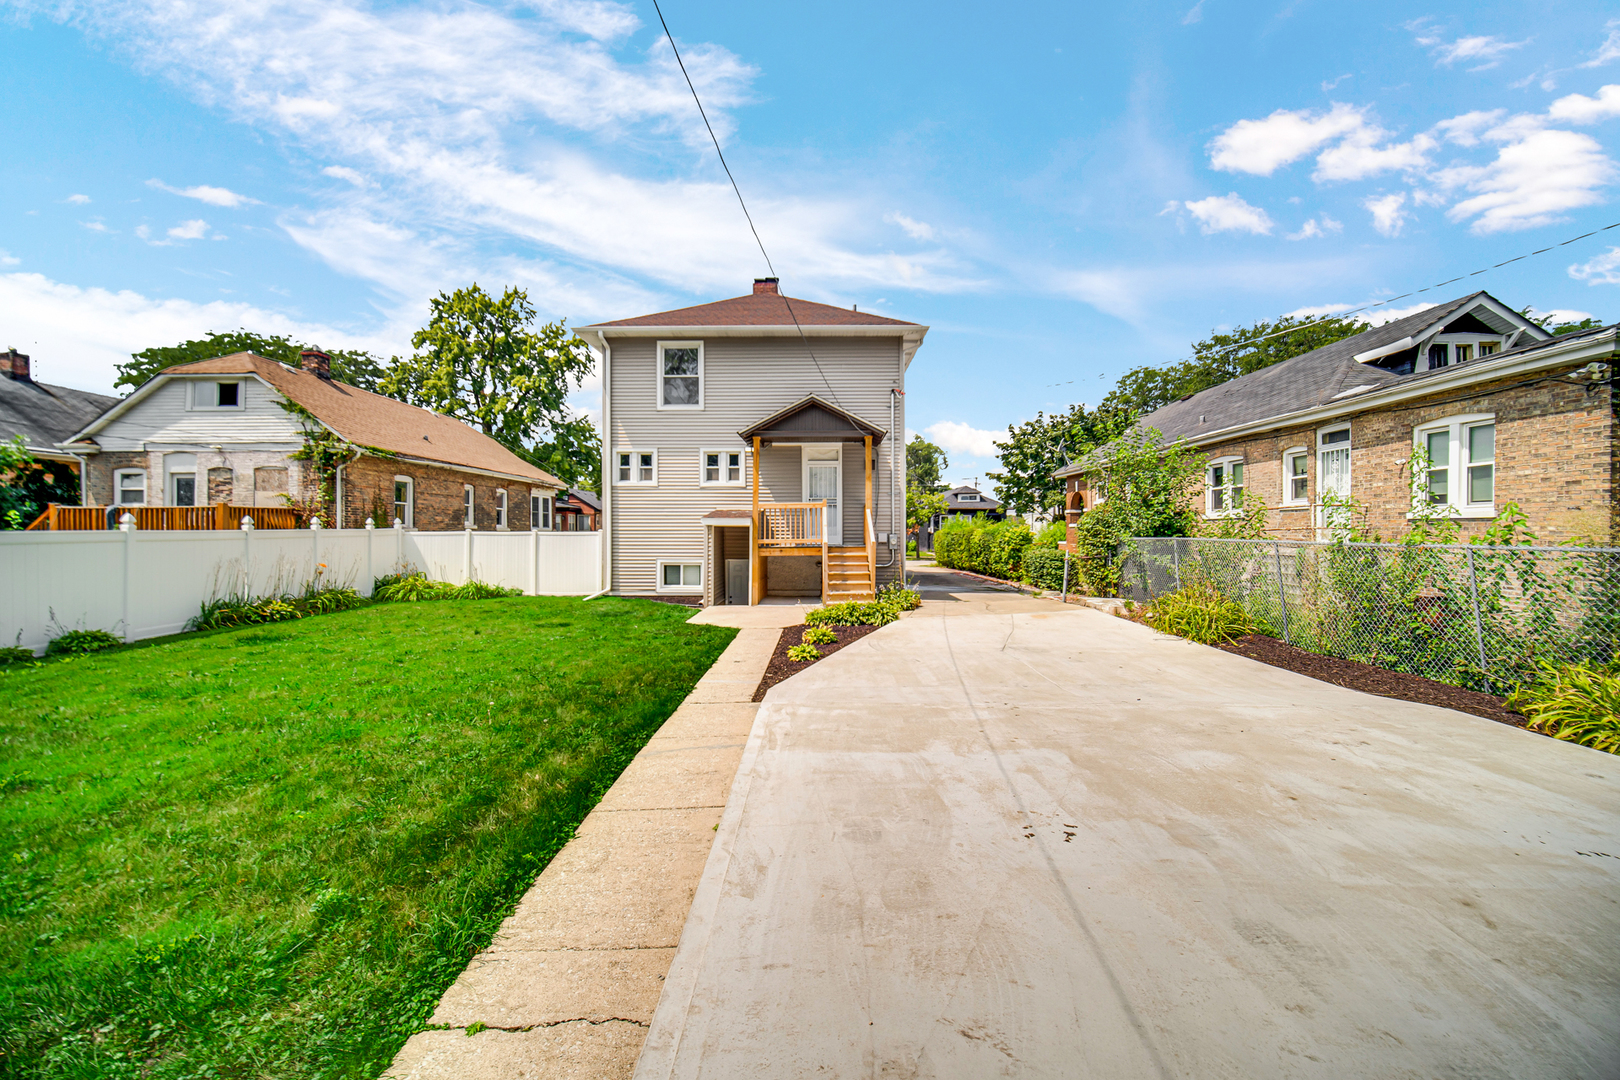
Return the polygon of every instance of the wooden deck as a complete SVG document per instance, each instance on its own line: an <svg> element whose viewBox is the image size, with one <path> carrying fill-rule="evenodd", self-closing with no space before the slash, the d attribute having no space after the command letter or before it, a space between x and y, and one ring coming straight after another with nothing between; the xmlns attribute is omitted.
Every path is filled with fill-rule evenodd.
<svg viewBox="0 0 1620 1080"><path fill-rule="evenodd" d="M294 529L299 527L297 513L289 507L236 506L220 503L209 506L186 507L170 506L71 506L51 504L26 529L30 531L72 531L105 530L116 528L124 513L132 515L137 530L168 531L188 530L205 531L239 529L244 517L251 519L255 529Z"/></svg>

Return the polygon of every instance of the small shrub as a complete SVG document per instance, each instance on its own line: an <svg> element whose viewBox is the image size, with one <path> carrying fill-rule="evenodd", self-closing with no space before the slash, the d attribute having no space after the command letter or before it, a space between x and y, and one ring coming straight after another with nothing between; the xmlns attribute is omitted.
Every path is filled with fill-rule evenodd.
<svg viewBox="0 0 1620 1080"><path fill-rule="evenodd" d="M454 588L446 583L430 581L421 571L399 575L389 575L394 580L377 579L385 583L378 586L373 593L373 599L385 602L413 602L443 599L447 590Z"/></svg>
<svg viewBox="0 0 1620 1080"><path fill-rule="evenodd" d="M1054 549L1066 539L1066 521L1062 517L1048 523L1034 536L1031 545L1032 549Z"/></svg>
<svg viewBox="0 0 1620 1080"><path fill-rule="evenodd" d="M841 625L845 626L864 625L882 626L898 618L898 613L877 603L857 602L845 602L828 605L805 614L805 625Z"/></svg>
<svg viewBox="0 0 1620 1080"><path fill-rule="evenodd" d="M795 662L807 662L819 659L821 654L814 644L801 644L790 646L787 652L788 659Z"/></svg>
<svg viewBox="0 0 1620 1080"><path fill-rule="evenodd" d="M1243 606L1225 598L1210 584L1196 584L1157 598L1148 608L1147 617L1155 629L1205 644L1214 644L1231 640L1253 631L1255 627Z"/></svg>
<svg viewBox="0 0 1620 1080"><path fill-rule="evenodd" d="M918 558L918 547L916 541L907 541L906 554L908 558Z"/></svg>
<svg viewBox="0 0 1620 1080"><path fill-rule="evenodd" d="M84 629L67 631L52 639L46 647L46 656L66 655L83 655L111 648L123 644L120 638L104 630Z"/></svg>
<svg viewBox="0 0 1620 1080"><path fill-rule="evenodd" d="M1528 728L1557 738L1612 753L1620 753L1620 663L1597 667L1584 663L1559 666L1544 662L1535 681L1516 692L1507 703L1528 717Z"/></svg>
<svg viewBox="0 0 1620 1080"><path fill-rule="evenodd" d="M450 599L469 600L490 599L524 595L521 589L501 587L474 580L461 585L449 588L445 596Z"/></svg>
<svg viewBox="0 0 1620 1080"><path fill-rule="evenodd" d="M837 643L837 634L826 626L812 625L804 630L801 637L802 642L812 645L824 645Z"/></svg>
<svg viewBox="0 0 1620 1080"><path fill-rule="evenodd" d="M888 605L899 611L915 610L921 606L920 591L899 580L890 582L878 588L876 595L877 602Z"/></svg>
<svg viewBox="0 0 1620 1080"><path fill-rule="evenodd" d="M301 600L310 614L325 614L352 609L363 605L367 602L355 589L347 587L337 587L309 591Z"/></svg>
<svg viewBox="0 0 1620 1080"><path fill-rule="evenodd" d="M0 647L0 665L30 661L34 660L35 656L32 650L24 647Z"/></svg>
<svg viewBox="0 0 1620 1080"><path fill-rule="evenodd" d="M1045 590L1059 591L1063 588L1064 552L1052 548L1033 547L1025 553L1023 566L1025 582ZM1071 590L1075 583L1071 579Z"/></svg>

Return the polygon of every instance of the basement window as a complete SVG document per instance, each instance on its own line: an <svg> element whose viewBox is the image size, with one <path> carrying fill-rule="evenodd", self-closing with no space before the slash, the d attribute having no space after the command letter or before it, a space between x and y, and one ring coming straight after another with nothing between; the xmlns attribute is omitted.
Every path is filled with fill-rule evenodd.
<svg viewBox="0 0 1620 1080"><path fill-rule="evenodd" d="M657 591L667 593L700 593L702 588L702 564L695 562L660 561L658 563Z"/></svg>

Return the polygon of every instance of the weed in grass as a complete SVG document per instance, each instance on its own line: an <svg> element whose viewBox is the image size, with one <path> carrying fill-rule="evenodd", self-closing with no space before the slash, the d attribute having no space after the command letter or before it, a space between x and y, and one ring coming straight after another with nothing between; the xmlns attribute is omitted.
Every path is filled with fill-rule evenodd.
<svg viewBox="0 0 1620 1080"><path fill-rule="evenodd" d="M0 1076L42 1078L324 1077L371 1080L429 1017L438 999L622 770L729 642L735 631L686 624L687 611L644 601L519 598L477 605L477 636L465 633L470 612L458 604L381 604L320 618L164 640L58 663L0 666Z"/></svg>
<svg viewBox="0 0 1620 1080"><path fill-rule="evenodd" d="M822 645L833 644L837 642L837 636L835 632L826 626L811 626L802 631L801 642L812 645Z"/></svg>
<svg viewBox="0 0 1620 1080"><path fill-rule="evenodd" d="M818 660L822 655L814 644L802 643L788 647L786 655L788 659L795 662L806 662Z"/></svg>
<svg viewBox="0 0 1620 1080"><path fill-rule="evenodd" d="M1538 677L1513 695L1507 704L1527 716L1529 729L1611 753L1620 753L1620 661L1602 668L1584 664L1556 665L1543 661Z"/></svg>

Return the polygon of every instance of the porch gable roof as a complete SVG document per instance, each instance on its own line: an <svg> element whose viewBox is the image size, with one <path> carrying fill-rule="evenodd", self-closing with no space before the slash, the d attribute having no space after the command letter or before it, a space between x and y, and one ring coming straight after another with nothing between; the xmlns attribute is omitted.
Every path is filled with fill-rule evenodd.
<svg viewBox="0 0 1620 1080"><path fill-rule="evenodd" d="M762 443L851 442L871 437L874 446L879 445L886 434L885 430L814 395L809 396L739 432L739 437L746 442L758 437Z"/></svg>

